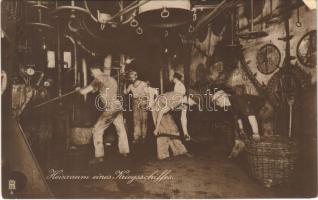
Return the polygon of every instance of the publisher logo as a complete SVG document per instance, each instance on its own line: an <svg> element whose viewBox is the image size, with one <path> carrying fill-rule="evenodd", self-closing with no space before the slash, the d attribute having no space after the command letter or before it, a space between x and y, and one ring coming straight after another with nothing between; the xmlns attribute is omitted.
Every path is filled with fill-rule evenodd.
<svg viewBox="0 0 318 200"><path fill-rule="evenodd" d="M16 181L11 179L8 181L8 189L10 190L10 194L13 195L13 191L16 190Z"/></svg>

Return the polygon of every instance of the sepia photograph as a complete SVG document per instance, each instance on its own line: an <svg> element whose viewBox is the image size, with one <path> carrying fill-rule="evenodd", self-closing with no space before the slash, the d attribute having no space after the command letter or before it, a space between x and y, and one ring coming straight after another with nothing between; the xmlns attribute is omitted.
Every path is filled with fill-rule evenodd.
<svg viewBox="0 0 318 200"><path fill-rule="evenodd" d="M317 198L317 25L316 0L1 0L1 194L3 199L162 199Z"/></svg>

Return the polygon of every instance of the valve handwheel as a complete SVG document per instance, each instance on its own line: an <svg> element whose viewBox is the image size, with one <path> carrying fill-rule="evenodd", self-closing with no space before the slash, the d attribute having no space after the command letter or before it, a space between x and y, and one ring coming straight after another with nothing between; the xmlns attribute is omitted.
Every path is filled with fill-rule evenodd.
<svg viewBox="0 0 318 200"><path fill-rule="evenodd" d="M298 43L297 48L297 57L300 63L305 66L308 67L313 68L315 67L317 63L316 56L316 42L317 44L316 35L316 30L314 30L307 33L302 37Z"/></svg>
<svg viewBox="0 0 318 200"><path fill-rule="evenodd" d="M275 45L271 44L267 44L260 48L260 49L257 54L257 67L260 72L264 74L270 74L274 72L279 66L281 59L281 55L279 50Z"/></svg>

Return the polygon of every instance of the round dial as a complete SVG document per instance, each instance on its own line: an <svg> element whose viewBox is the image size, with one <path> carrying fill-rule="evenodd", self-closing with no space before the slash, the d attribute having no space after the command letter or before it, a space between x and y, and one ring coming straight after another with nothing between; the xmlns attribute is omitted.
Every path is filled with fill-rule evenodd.
<svg viewBox="0 0 318 200"><path fill-rule="evenodd" d="M264 74L270 74L274 72L279 66L281 59L281 55L279 50L275 45L271 44L266 44L258 51L257 56L257 66L258 70Z"/></svg>
<svg viewBox="0 0 318 200"><path fill-rule="evenodd" d="M317 62L316 59L316 42L317 44L316 37L316 29L305 34L300 40L297 46L297 57L300 63L307 67L315 68Z"/></svg>

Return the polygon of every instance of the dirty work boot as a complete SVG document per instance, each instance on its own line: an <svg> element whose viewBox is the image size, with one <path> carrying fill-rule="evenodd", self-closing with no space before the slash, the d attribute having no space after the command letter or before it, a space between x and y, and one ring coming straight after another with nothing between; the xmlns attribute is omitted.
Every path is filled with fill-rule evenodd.
<svg viewBox="0 0 318 200"><path fill-rule="evenodd" d="M236 139L232 151L228 157L229 158L237 157L239 154L239 153L243 151L245 147L245 143L241 140L240 139Z"/></svg>
<svg viewBox="0 0 318 200"><path fill-rule="evenodd" d="M138 139L134 139L132 142L132 144L136 144L140 141Z"/></svg>
<svg viewBox="0 0 318 200"><path fill-rule="evenodd" d="M121 155L124 157L128 157L130 155L127 153L122 153Z"/></svg>
<svg viewBox="0 0 318 200"><path fill-rule="evenodd" d="M104 161L103 157L96 157L92 159L89 161L89 164L94 165L95 164L102 163Z"/></svg>
<svg viewBox="0 0 318 200"><path fill-rule="evenodd" d="M161 161L172 161L173 159L173 158L169 156L170 157L168 157L162 159L158 159Z"/></svg>
<svg viewBox="0 0 318 200"><path fill-rule="evenodd" d="M188 152L183 155L188 158L193 158L193 154L192 154Z"/></svg>

